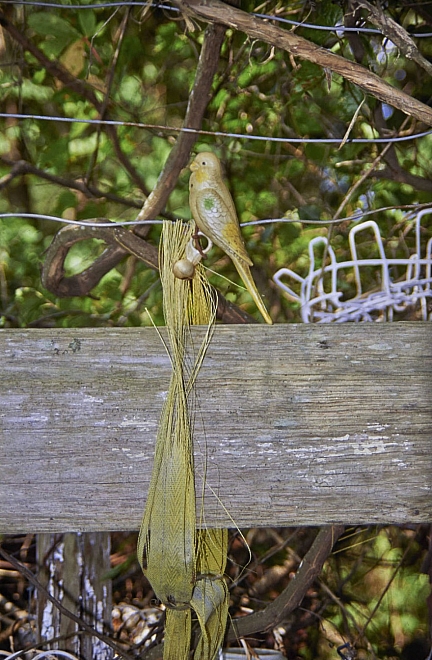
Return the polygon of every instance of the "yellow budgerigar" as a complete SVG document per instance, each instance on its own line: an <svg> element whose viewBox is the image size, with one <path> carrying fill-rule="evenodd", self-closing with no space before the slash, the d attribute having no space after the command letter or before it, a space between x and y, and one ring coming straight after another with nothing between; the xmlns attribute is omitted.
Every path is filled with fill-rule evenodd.
<svg viewBox="0 0 432 660"><path fill-rule="evenodd" d="M272 319L267 311L251 275L250 268L253 264L246 250L241 233L235 206L230 193L223 180L221 165L217 156L210 152L203 152L198 154L190 166L192 172L189 185L191 212L199 230L229 255L248 290L263 317L268 324L272 324Z"/></svg>

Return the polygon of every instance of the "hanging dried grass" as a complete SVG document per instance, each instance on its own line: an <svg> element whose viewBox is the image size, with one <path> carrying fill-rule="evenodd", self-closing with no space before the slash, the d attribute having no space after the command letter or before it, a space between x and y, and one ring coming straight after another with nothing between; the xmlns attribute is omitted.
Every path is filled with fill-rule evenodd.
<svg viewBox="0 0 432 660"><path fill-rule="evenodd" d="M168 393L161 416L156 444L153 472L138 542L138 558L157 596L167 608L164 655L164 660L188 660L190 648L192 609L200 622L201 636L194 656L195 660L214 660L222 641L227 619L228 603L227 590L223 575L225 570L227 551L227 530L197 530L193 448L193 391L197 376L213 333L216 315L215 301L202 266L197 264L192 279L180 279L174 275L174 265L185 258L187 244L192 240L193 224L165 222L163 228L160 268L164 299L164 313L168 334L172 373ZM207 330L201 343L196 349L192 342L190 325L206 325Z"/></svg>

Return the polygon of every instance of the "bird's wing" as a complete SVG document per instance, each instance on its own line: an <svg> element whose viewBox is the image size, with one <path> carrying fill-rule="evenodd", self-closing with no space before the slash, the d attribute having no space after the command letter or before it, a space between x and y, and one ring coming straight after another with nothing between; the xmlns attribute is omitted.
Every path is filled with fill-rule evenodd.
<svg viewBox="0 0 432 660"><path fill-rule="evenodd" d="M202 232L230 256L241 260L245 262L249 265L253 265L244 245L236 213L232 203L232 209L225 201L215 188L203 188L205 189L195 191L194 216L197 223Z"/></svg>

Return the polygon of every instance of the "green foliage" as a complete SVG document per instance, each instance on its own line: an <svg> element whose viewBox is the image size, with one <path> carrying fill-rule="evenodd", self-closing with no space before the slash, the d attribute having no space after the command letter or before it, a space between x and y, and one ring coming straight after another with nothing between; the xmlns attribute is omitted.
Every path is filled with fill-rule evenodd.
<svg viewBox="0 0 432 660"><path fill-rule="evenodd" d="M331 217L343 202L342 216L352 214L356 209L430 202L432 189L394 180L390 168L384 178L364 175L381 150L375 145L346 144L338 151L337 145L258 142L232 137L213 139L206 135L198 140L195 148L215 148L228 167L227 175L241 222L289 215L294 220L321 221ZM10 183L1 210L32 211L74 218L102 217L132 219L136 211L127 207L127 199L140 199L155 186L174 141L170 134L127 126L117 128L117 148L105 132L85 123L64 124L46 121L10 122L0 134L0 155L18 152L41 170L66 179L88 180L102 190L124 197L124 206L56 185L31 174ZM222 51L221 64L205 119L205 129L266 136L342 137L364 97L357 88L339 76L328 76L314 63L294 58L259 41L249 42L235 32L229 30ZM138 11L133 11L124 34L110 88L109 113L124 120L181 126L194 75L203 32L185 33L182 24L171 20L160 11L150 12L141 23ZM23 18L33 44L51 59L61 59L62 65L81 80L87 80L101 100L109 78L123 14L106 8L76 11L26 7ZM85 119L99 117L99 112L85 96L53 80L51 73L37 65L33 55L26 54L27 64L19 77L17 67L7 67L0 72L0 92L5 103L20 103L23 111ZM282 224L244 229L246 244L264 280L279 266L288 265L304 276L308 266L308 240L327 231L320 226ZM6 309L14 301L14 286L28 285L39 291L39 262L57 227L44 221L30 253L26 242L23 255L7 235L5 244L7 283ZM114 316L119 305L140 298L140 288L147 286L144 266L135 266L139 277L132 277L121 301L110 286L118 286L127 271L123 262L97 286L105 315L111 298ZM402 172L427 181L432 154L431 136L412 142L401 143L394 149ZM379 63L381 73L394 83L402 70L414 93L429 93L420 70L393 50L387 50L385 64ZM333 27L344 18L342 5L328 0L316 4L306 16L304 2L292 3L290 17ZM380 135L374 119L376 100L367 97L351 130L351 137L375 137ZM348 40L337 34L302 27L297 33L347 56ZM189 218L187 187L188 174L184 172L168 202L166 211ZM295 307L272 291L271 299L281 319L297 319ZM359 37L369 58L383 51L380 37ZM143 181L140 189L118 159L119 147ZM348 257L347 241L336 227L333 238L340 259ZM223 275L237 282L237 275L228 259L213 264ZM80 264L88 264L92 250L84 243L73 248ZM235 300L244 297L240 290L225 281L218 284ZM394 254L403 254L414 246L410 237L406 246L393 237ZM147 322L145 314L133 313L125 323ZM389 216L376 216L384 233L389 230ZM387 123L396 130L402 120L393 112ZM153 229L150 240L158 241L159 229ZM101 302L89 301L95 314ZM376 285L376 273L370 273L370 285ZM410 24L413 14L399 15ZM85 302L73 299L74 310ZM7 229L15 221L4 220ZM355 184L355 194L346 195ZM383 158L377 170L386 166ZM20 262L27 262L25 274Z"/></svg>
<svg viewBox="0 0 432 660"><path fill-rule="evenodd" d="M340 3L337 3L332 0L322 0L316 3L309 17L306 22L326 26L331 26L340 25L343 21L343 11ZM334 33L325 31L314 30L309 28L300 28L299 33L305 38L319 45L323 46L329 44L334 38Z"/></svg>
<svg viewBox="0 0 432 660"><path fill-rule="evenodd" d="M97 21L95 12L90 9L86 11L82 11L78 12L78 20L81 31L84 35L90 38L96 33L96 25Z"/></svg>
<svg viewBox="0 0 432 660"><path fill-rule="evenodd" d="M407 640L425 635L424 623L426 619L426 601L430 591L429 581L426 575L419 573L419 562L421 537L408 530L399 533L395 528L386 528L378 531L375 537L367 530L358 530L352 537L352 543L340 543L345 546L342 562L337 555L329 561L326 570L327 583L343 604L343 608L338 607L335 602L328 609L324 627L329 633L332 626L347 630L354 624L358 630L353 635L357 640L358 658L374 657L386 660L399 657ZM320 658L330 657L328 646L322 638ZM357 568L355 578L350 580L349 566L356 562ZM393 650L386 652L386 647Z"/></svg>
<svg viewBox="0 0 432 660"><path fill-rule="evenodd" d="M31 13L28 17L28 25L37 35L42 36L49 37L45 43L57 44L60 50L56 53L52 50L52 54L58 54L66 46L73 40L80 36L78 31L72 26L70 21L62 18L57 14L46 11Z"/></svg>

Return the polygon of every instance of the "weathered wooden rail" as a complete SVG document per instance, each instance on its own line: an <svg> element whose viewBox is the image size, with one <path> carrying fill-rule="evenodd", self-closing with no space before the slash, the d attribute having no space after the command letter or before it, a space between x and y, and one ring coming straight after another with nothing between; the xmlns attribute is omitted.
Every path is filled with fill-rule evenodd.
<svg viewBox="0 0 432 660"><path fill-rule="evenodd" d="M196 466L198 475L205 473L210 488L205 488L206 524L212 526L254 526L426 522L432 521L432 325L420 323L395 324L242 326L218 326L198 380L196 407ZM0 424L1 466L0 489L0 532L114 531L139 528L152 467L153 449L160 413L170 376L170 360L155 329L103 329L0 330ZM197 341L203 334L198 327L192 332Z"/></svg>

